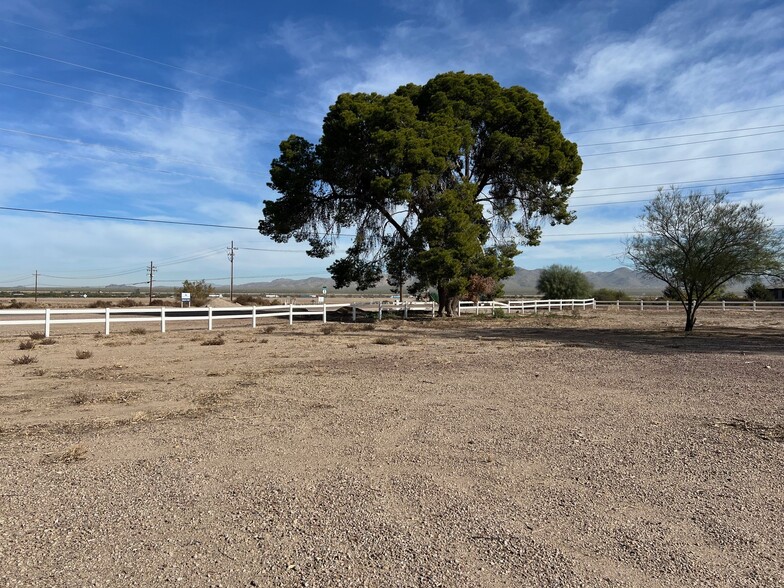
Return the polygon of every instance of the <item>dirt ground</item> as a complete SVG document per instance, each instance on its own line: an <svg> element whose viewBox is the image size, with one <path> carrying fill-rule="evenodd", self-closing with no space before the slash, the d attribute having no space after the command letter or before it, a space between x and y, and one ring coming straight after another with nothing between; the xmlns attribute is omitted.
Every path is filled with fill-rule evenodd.
<svg viewBox="0 0 784 588"><path fill-rule="evenodd" d="M33 349L19 349L30 338L23 327L0 327L0 585L7 586L594 586L784 586L784 313L701 312L696 333L683 335L681 313L599 311L498 319L474 318L346 324L268 320L256 329L238 325L218 331L180 328L164 334L127 324L109 336L58 328L51 341L37 340Z"/></svg>

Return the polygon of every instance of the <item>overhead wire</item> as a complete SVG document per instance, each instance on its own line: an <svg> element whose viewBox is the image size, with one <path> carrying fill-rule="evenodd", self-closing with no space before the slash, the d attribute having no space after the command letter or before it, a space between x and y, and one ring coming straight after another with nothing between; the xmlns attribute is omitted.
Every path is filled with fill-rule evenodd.
<svg viewBox="0 0 784 588"><path fill-rule="evenodd" d="M663 120L651 121L608 127L589 129L581 129L564 131L567 134L572 135L577 134L615 130L660 124L665 124L705 118L717 117L773 109L784 108L784 104L779 104L750 108L700 115Z"/></svg>
<svg viewBox="0 0 784 588"><path fill-rule="evenodd" d="M199 167L220 169L264 177L266 177L266 174L240 168L204 163L192 160L173 158L165 155L110 146L99 143L86 142L79 140L16 129L11 129L4 127L0 127L0 132L15 134L36 138L60 142L81 147L90 147L102 149L119 153L125 153L139 157L144 157Z"/></svg>
<svg viewBox="0 0 784 588"><path fill-rule="evenodd" d="M149 58L141 55L121 50L104 45L45 29L40 28L8 19L0 18L0 22L4 22L62 38L122 55L142 60L157 65L199 76L222 83L239 87L266 95L271 95L271 92L263 91L248 85L214 76L179 66Z"/></svg>
<svg viewBox="0 0 784 588"><path fill-rule="evenodd" d="M18 53L93 72L153 87L191 97L191 98L213 102L237 108L247 109L260 112L270 116L290 119L292 115L286 115L269 111L245 104L215 98L144 80L72 62L0 44L0 49Z"/></svg>
<svg viewBox="0 0 784 588"><path fill-rule="evenodd" d="M689 133L685 134L633 139L585 144L587 143L579 143L578 148L610 145L630 143L663 140L678 138L684 138L717 134L721 134L735 132L739 132L751 130L759 130L782 127L784 124L769 125L739 128L714 131L709 131L697 133Z"/></svg>
<svg viewBox="0 0 784 588"><path fill-rule="evenodd" d="M62 100L86 105L94 108L98 108L117 112L133 116L170 123L170 125L173 121L160 117L147 114L95 103L33 89L0 82L0 86L37 94ZM237 138L238 135L210 128L175 121L175 124L182 127L195 129L226 136Z"/></svg>
<svg viewBox="0 0 784 588"><path fill-rule="evenodd" d="M26 152L39 153L47 155L57 155L72 158L98 162L105 164L123 166L133 169L167 175L175 175L194 179L211 181L217 183L224 184L228 184L255 189L259 189L258 185L246 183L228 179L220 179L209 176L203 176L172 170L156 169L118 161L104 159L60 151L37 149L25 146L21 149L7 144L0 144L0 147L8 147L18 152Z"/></svg>
<svg viewBox="0 0 784 588"><path fill-rule="evenodd" d="M750 151L734 153L704 156L689 158L685 158L663 161L618 165L590 168L584 168L582 172L591 171L600 171L604 170L637 167L694 161L738 156L773 152L784 151L784 147L776 148Z"/></svg>

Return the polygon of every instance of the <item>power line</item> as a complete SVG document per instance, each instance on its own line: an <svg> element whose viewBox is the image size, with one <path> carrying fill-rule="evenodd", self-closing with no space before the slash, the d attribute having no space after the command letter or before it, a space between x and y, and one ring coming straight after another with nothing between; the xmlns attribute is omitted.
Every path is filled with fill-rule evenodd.
<svg viewBox="0 0 784 588"><path fill-rule="evenodd" d="M570 200L582 199L603 198L607 197L638 194L642 194L646 191L630 191L628 192L621 192L601 194L597 194L577 196L573 196ZM757 182L741 181L736 182L731 182L709 185L678 186L692 190L696 188L703 188L725 186L730 185L755 183ZM783 186L777 186L768 188L744 190L742 193L749 191L754 191L780 189ZM781 178L775 178L767 181L781 181ZM765 181L767 180L757 180L760 181Z"/></svg>
<svg viewBox="0 0 784 588"><path fill-rule="evenodd" d="M566 131L566 134L576 134L614 130L644 126L677 122L730 115L735 114L766 110L779 108L783 108L784 104L780 105L775 105L745 109L702 115L664 120L644 122L617 126L591 129L573 130Z"/></svg>
<svg viewBox="0 0 784 588"><path fill-rule="evenodd" d="M698 157L654 162L649 162L601 167L595 168L587 168L582 170L583 172L625 168L646 166L667 164L718 158L731 157L745 155L765 153L780 151L784 150L784 147L780 148L777 148L725 154Z"/></svg>
<svg viewBox="0 0 784 588"><path fill-rule="evenodd" d="M208 176L202 176L171 170L155 169L123 162L109 160L66 152L49 150L35 149L26 146L22 149L6 144L0 144L0 145L14 150L18 152L22 151L50 155L58 155L66 157L99 162L105 164L123 166L148 172L152 172L167 175L173 175L208 181L223 184L231 184L254 189L258 189L259 185L249 184L227 179L220 179Z"/></svg>
<svg viewBox="0 0 784 588"><path fill-rule="evenodd" d="M650 202L652 198L646 198L644 199L617 201L581 204L576 204L571 206L572 208L583 207L612 206L611 205L627 204L645 202ZM774 187L762 188L744 190L733 193L733 196L740 194L755 192L778 190L784 191L784 186L778 186ZM599 197L606 197L611 195L596 196Z"/></svg>
<svg viewBox="0 0 784 588"><path fill-rule="evenodd" d="M76 217L111 220L152 223L170 225L193 226L208 228L214 228L244 230L250 230L257 231L259 227L248 227L207 223L201 223L181 221L176 221L118 216L102 215L56 211L12 207L0 206L0 210L4 210L16 212L22 212Z"/></svg>
<svg viewBox="0 0 784 588"><path fill-rule="evenodd" d="M588 144L579 144L578 147L587 147L611 145L640 142L644 142L677 138L686 138L691 137L734 132L738 132L752 130L758 130L783 127L784 125L777 124L775 125L769 125L731 129L716 131L709 131L697 133L693 133L636 139L632 139Z"/></svg>
<svg viewBox="0 0 784 588"><path fill-rule="evenodd" d="M749 179L749 183L755 183L759 181L774 181L784 176L784 172L776 172L776 173L726 177L724 178L711 178L695 180L668 182L661 182L653 184L643 184L607 187L591 188L578 188L574 192L598 191L633 188L655 187L666 185L673 185L680 186L684 184L688 184L700 182L718 182L726 180L734 180ZM753 178L765 178L767 179L751 180ZM742 184L747 182L738 182Z"/></svg>
<svg viewBox="0 0 784 588"><path fill-rule="evenodd" d="M233 102L211 97L148 81L96 68L27 51L0 44L0 49L4 49L10 51L66 65L93 72L102 74L132 82L138 83L188 96L192 98L209 101L235 107L257 111L272 116L283 118L290 118L290 115L285 115L264 110L248 105Z"/></svg>
<svg viewBox="0 0 784 588"><path fill-rule="evenodd" d="M0 18L0 21L41 32L105 50L118 54L138 59L161 66L199 76L226 84L247 89L266 95L272 94L247 85L206 74L164 62L159 61L136 54L120 50L110 47L63 34L10 20Z"/></svg>
<svg viewBox="0 0 784 588"><path fill-rule="evenodd" d="M581 158L612 155L651 150L669 148L675 148L685 146L723 141L774 134L779 134L784 132L784 130L776 130L750 134L740 135L695 141L685 142L674 144L644 147L629 149L581 155Z"/></svg>
<svg viewBox="0 0 784 588"><path fill-rule="evenodd" d="M0 86L33 93L58 99L86 105L91 107L104 109L143 118L171 123L171 121L167 119L151 115L95 103L68 97L33 89L0 82ZM238 135L206 127L177 122L178 125L186 128L190 128L207 131L213 133L236 138Z"/></svg>
<svg viewBox="0 0 784 588"><path fill-rule="evenodd" d="M93 147L107 150L119 153L127 153L136 156L145 157L200 167L219 169L266 177L266 174L251 171L240 168L202 163L191 160L168 157L164 155L109 146L103 144L97 143L86 142L78 140L15 129L11 129L0 127L0 132L4 132L8 133L61 142L82 147Z"/></svg>

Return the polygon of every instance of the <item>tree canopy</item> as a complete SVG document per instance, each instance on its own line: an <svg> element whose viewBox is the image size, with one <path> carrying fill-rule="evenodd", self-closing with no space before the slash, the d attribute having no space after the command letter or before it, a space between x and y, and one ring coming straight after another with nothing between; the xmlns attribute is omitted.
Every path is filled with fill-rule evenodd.
<svg viewBox="0 0 784 588"><path fill-rule="evenodd" d="M667 285L666 293L681 302L686 313L685 331L694 329L696 312L702 303L718 292L726 284L736 279L769 275L780 275L784 269L784 235L774 227L772 221L761 215L762 206L758 204L745 204L727 201L727 192L715 191L711 196L694 191L685 196L676 187L666 190L660 188L656 197L647 205L641 219L643 224L640 232L626 242L626 255L634 264L636 270L664 281Z"/></svg>
<svg viewBox="0 0 784 588"><path fill-rule="evenodd" d="M441 309L450 312L446 299L467 291L473 275L497 281L514 273L512 258L519 253L518 246L539 244L542 222L569 224L575 217L566 206L582 166L576 145L563 137L559 123L552 118L536 95L519 86L503 88L490 75L457 73L440 74L422 86L409 84L388 95L358 93L340 95L324 119L322 136L316 145L294 134L280 144L280 154L271 165L269 186L280 194L277 200L266 200L258 230L278 242L308 242L310 256L324 258L333 254L339 236L353 237L345 254L328 268L338 288L354 283L361 289L376 284L386 269L397 286L401 280L413 279L415 288L437 287Z"/></svg>
<svg viewBox="0 0 784 588"><path fill-rule="evenodd" d="M587 277L577 267L555 264L541 270L537 283L537 289L546 299L583 299L591 296L593 287Z"/></svg>

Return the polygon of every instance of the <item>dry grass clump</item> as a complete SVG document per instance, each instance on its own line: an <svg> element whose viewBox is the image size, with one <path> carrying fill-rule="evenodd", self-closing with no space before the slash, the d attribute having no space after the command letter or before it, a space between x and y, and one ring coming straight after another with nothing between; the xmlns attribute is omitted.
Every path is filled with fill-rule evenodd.
<svg viewBox="0 0 784 588"><path fill-rule="evenodd" d="M129 333L132 335L144 335L148 332L145 328L141 327L135 327L130 329Z"/></svg>
<svg viewBox="0 0 784 588"><path fill-rule="evenodd" d="M42 340L46 337L44 333L42 332L30 332L29 334L28 332L28 337L32 340Z"/></svg>
<svg viewBox="0 0 784 588"><path fill-rule="evenodd" d="M262 332L266 334L270 334L274 332L276 329L276 327L271 325L269 326L267 326L262 329Z"/></svg>
<svg viewBox="0 0 784 588"><path fill-rule="evenodd" d="M56 339L49 337L40 340L39 343L41 345L53 345L57 343Z"/></svg>
<svg viewBox="0 0 784 588"><path fill-rule="evenodd" d="M35 341L31 340L24 340L19 343L18 349L19 347L19 350L30 350L34 349L36 345Z"/></svg>
<svg viewBox="0 0 784 588"><path fill-rule="evenodd" d="M337 331L337 327L334 325L326 325L321 328L321 331L324 335L328 335L333 334Z"/></svg>
<svg viewBox="0 0 784 588"><path fill-rule="evenodd" d="M12 365L24 365L28 364L37 363L37 358L28 354L26 354L19 357L13 358L11 360Z"/></svg>
<svg viewBox="0 0 784 588"><path fill-rule="evenodd" d="M393 345L399 342L398 338L386 336L381 336L383 337L378 337L373 340L373 343L379 345Z"/></svg>
<svg viewBox="0 0 784 588"><path fill-rule="evenodd" d="M75 354L77 359L78 359L82 360L91 358L93 355L92 351L86 350L77 350Z"/></svg>
<svg viewBox="0 0 784 588"><path fill-rule="evenodd" d="M66 464L75 462L85 460L87 455L87 449L81 444L77 444L62 452L56 453L48 453L41 459L41 463L61 463Z"/></svg>
<svg viewBox="0 0 784 588"><path fill-rule="evenodd" d="M225 341L222 334L218 334L218 335L212 338L202 341L201 345L204 346L225 345Z"/></svg>
<svg viewBox="0 0 784 588"><path fill-rule="evenodd" d="M371 331L376 329L376 327L375 323L367 323L362 325L361 330L366 331Z"/></svg>

